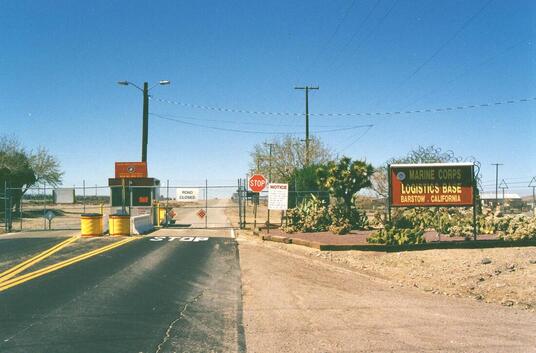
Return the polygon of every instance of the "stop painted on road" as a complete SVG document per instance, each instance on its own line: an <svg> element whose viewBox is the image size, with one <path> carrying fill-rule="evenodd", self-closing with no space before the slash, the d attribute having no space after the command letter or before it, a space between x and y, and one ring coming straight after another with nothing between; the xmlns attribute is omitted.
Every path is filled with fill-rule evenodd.
<svg viewBox="0 0 536 353"><path fill-rule="evenodd" d="M196 242L207 241L210 239L207 237L195 237L191 236L181 237L161 236L157 236L159 237L153 237L148 240L158 242L162 241L166 241L166 240L170 242L176 240L184 242Z"/></svg>

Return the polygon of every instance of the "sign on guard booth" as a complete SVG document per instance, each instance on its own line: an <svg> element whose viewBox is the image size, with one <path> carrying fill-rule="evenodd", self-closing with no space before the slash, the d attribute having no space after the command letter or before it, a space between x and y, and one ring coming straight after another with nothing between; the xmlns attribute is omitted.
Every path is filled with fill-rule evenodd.
<svg viewBox="0 0 536 353"><path fill-rule="evenodd" d="M140 178L147 178L148 173L147 170L147 166L146 162L115 162L115 178L125 178L129 179Z"/></svg>

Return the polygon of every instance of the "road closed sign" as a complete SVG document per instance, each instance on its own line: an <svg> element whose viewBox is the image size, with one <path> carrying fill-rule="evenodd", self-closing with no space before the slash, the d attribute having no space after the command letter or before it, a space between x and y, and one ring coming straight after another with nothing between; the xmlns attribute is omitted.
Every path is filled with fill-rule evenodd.
<svg viewBox="0 0 536 353"><path fill-rule="evenodd" d="M267 180L266 179L263 175L259 174L253 174L249 179L248 184L249 188L251 191L259 193L264 190L267 184Z"/></svg>
<svg viewBox="0 0 536 353"><path fill-rule="evenodd" d="M268 186L268 210L288 210L288 184L274 183L270 183Z"/></svg>
<svg viewBox="0 0 536 353"><path fill-rule="evenodd" d="M177 188L176 199L179 202L193 202L198 201L199 197L199 189L197 188Z"/></svg>

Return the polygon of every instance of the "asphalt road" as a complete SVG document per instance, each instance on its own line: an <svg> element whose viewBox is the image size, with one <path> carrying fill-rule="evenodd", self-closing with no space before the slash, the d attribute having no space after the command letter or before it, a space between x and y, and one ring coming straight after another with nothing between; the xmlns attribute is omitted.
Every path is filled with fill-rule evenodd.
<svg viewBox="0 0 536 353"><path fill-rule="evenodd" d="M104 253L0 292L0 352L177 352L245 351L245 341L242 323L241 284L237 245L234 239L221 237L199 238L191 237L183 238L184 234L168 233L173 237L167 237L165 231L158 231L158 236L139 239ZM39 239L0 239L1 263L8 264L60 242L66 238ZM95 246L93 242L70 247L80 252L79 246ZM7 268L2 266L0 272Z"/></svg>

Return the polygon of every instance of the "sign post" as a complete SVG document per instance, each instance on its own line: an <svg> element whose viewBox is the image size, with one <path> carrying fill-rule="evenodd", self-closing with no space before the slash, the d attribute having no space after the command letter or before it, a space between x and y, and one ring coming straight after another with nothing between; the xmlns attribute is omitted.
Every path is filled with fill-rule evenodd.
<svg viewBox="0 0 536 353"><path fill-rule="evenodd" d="M388 218L391 223L391 207L473 207L473 233L475 241L477 236L476 221L476 189L474 163L428 163L426 164L396 164L388 165L388 181L389 185L388 206Z"/></svg>
<svg viewBox="0 0 536 353"><path fill-rule="evenodd" d="M286 211L288 208L288 184L274 183L270 183L268 186L268 213L271 210L275 210ZM268 221L268 232L269 234L270 225Z"/></svg>
<svg viewBox="0 0 536 353"><path fill-rule="evenodd" d="M250 177L248 181L248 185L250 190L255 193L259 193L263 191L267 184L266 178L263 175L259 174L255 174ZM254 230L256 227L256 220L259 197L257 197L255 202L254 203Z"/></svg>

